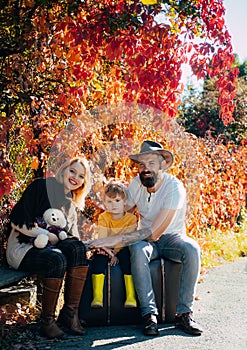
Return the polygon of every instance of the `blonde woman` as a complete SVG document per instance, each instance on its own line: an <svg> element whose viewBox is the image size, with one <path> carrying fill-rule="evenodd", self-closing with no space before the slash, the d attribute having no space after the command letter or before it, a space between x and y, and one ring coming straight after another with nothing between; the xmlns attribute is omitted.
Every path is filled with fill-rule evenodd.
<svg viewBox="0 0 247 350"><path fill-rule="evenodd" d="M65 333L60 327L75 335L83 335L85 331L78 318L78 308L87 273L86 250L85 245L80 241L77 223L77 208L83 211L85 199L90 190L90 172L87 160L83 158L73 158L62 165L57 172L56 176L45 179L36 179L28 186L10 214L11 230L8 241L6 255L8 263L13 268L43 276L43 286L41 320L41 333L48 338L61 338ZM44 211L49 208L56 208L62 210L66 217L68 238L55 244L55 249L48 247L40 249L33 246L32 239L44 230L37 226L36 220L43 215ZM59 294L64 279L65 277L64 298L64 304L56 323L55 312Z"/></svg>

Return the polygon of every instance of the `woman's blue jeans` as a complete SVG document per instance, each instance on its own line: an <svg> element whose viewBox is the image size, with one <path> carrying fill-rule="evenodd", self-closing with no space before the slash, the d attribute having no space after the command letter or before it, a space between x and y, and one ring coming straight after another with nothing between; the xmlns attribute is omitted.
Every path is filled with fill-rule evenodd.
<svg viewBox="0 0 247 350"><path fill-rule="evenodd" d="M158 241L149 243L150 242L143 241L137 242L130 246L131 260L131 268L136 290L140 304L142 316L143 316L149 313L157 315L158 313L154 294L149 266L149 262L160 257L169 259L173 261L181 263L182 267L180 275L180 284L177 303L176 312L177 314L189 312L193 312L193 303L195 295L196 284L197 284L200 272L201 260L201 253L200 248L196 241L184 234L163 234Z"/></svg>

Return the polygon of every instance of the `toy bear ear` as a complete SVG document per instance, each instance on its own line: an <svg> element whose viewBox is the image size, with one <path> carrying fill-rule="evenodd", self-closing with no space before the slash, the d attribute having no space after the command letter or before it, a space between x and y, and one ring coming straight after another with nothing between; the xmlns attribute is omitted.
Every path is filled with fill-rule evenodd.
<svg viewBox="0 0 247 350"><path fill-rule="evenodd" d="M44 212L43 217L47 225L53 225L52 220L53 222L52 217L53 210L54 209L50 208L48 209Z"/></svg>
<svg viewBox="0 0 247 350"><path fill-rule="evenodd" d="M56 217L57 221L57 225L62 228L65 228L66 224L67 226L67 221L62 211L58 209L56 209L54 210L54 214Z"/></svg>

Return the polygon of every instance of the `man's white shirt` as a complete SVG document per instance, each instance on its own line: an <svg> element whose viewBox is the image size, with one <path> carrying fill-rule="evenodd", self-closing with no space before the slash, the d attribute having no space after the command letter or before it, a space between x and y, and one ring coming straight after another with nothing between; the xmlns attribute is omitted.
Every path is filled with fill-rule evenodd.
<svg viewBox="0 0 247 350"><path fill-rule="evenodd" d="M128 188L128 206L133 208L136 204L140 217L138 229L151 227L153 221L162 209L167 209L176 210L174 218L163 234L166 233L178 233L182 234L186 233L185 221L186 207L186 191L181 181L172 175L164 172L164 180L160 188L155 192L150 194L147 190L147 188L142 185L139 176L135 177L131 182Z"/></svg>

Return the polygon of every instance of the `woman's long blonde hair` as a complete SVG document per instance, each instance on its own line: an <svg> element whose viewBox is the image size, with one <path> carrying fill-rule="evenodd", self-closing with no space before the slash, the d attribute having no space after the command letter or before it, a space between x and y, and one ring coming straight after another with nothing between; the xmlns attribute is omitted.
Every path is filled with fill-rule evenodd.
<svg viewBox="0 0 247 350"><path fill-rule="evenodd" d="M86 158L82 157L75 157L63 163L57 171L55 176L57 181L62 184L63 184L63 178L64 170L71 165L77 162L78 162L82 165L85 170L84 181L83 185L79 188L73 191L72 192L73 197L73 201L77 207L81 210L83 210L85 206L85 199L91 189L91 173L89 164Z"/></svg>

